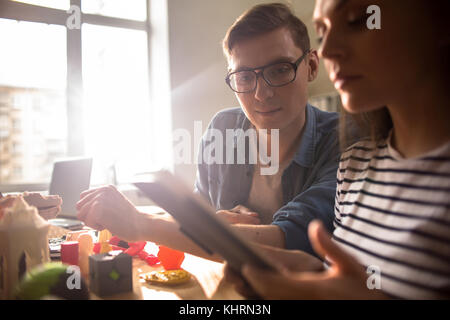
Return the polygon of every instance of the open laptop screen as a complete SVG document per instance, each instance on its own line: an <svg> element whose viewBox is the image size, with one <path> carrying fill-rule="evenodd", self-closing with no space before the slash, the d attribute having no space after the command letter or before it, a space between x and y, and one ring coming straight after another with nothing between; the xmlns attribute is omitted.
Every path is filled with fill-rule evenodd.
<svg viewBox="0 0 450 320"><path fill-rule="evenodd" d="M80 198L80 193L85 190L89 189L90 183L92 164L92 158L77 158L75 159L71 159L55 162L54 165L49 190L49 194L59 195L63 200L62 208L58 218L67 218L76 219L77 212L76 211L76 204Z"/></svg>

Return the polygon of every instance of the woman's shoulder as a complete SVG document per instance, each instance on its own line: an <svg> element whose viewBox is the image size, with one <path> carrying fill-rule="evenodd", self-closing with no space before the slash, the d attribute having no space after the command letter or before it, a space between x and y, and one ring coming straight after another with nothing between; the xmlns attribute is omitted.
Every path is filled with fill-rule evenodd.
<svg viewBox="0 0 450 320"><path fill-rule="evenodd" d="M368 156L373 156L381 152L387 151L388 145L385 139L376 141L368 138L366 139L362 139L348 147L342 152L341 159L351 156L363 155Z"/></svg>

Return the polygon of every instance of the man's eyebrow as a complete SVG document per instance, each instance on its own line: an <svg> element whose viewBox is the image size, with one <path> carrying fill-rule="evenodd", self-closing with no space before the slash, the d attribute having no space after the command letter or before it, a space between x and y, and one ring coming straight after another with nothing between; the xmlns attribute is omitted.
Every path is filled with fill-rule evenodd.
<svg viewBox="0 0 450 320"><path fill-rule="evenodd" d="M282 56L284 57L279 57L270 61L266 64L262 66L254 67L243 66L239 66L233 71L234 70L229 70L233 72L239 71L252 70L262 68L273 64L285 62L290 62L291 64L294 59L295 61L295 58L287 56Z"/></svg>

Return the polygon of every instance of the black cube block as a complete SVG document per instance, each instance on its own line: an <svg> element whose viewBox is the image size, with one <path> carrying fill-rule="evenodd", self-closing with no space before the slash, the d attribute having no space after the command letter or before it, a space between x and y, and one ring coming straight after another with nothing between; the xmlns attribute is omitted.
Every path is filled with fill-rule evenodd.
<svg viewBox="0 0 450 320"><path fill-rule="evenodd" d="M126 292L132 291L133 288L132 283L132 257L122 252L112 251L112 252L94 255L89 257L90 290L98 296L106 296Z"/></svg>

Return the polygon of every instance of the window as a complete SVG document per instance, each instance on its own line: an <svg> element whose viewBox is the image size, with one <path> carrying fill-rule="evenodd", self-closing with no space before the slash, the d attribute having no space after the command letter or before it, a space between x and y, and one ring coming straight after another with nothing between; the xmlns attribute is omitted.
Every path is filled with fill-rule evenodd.
<svg viewBox="0 0 450 320"><path fill-rule="evenodd" d="M31 22L0 19L0 36L7 44L0 52L0 69L4 72L0 72L0 95L5 103L2 113L2 117L7 119L11 126L7 128L7 134L2 134L0 138L0 144L4 145L11 154L0 160L4 174L0 173L0 183L18 183L46 181L51 173L52 163L55 159L44 153L37 155L32 151L35 144L45 145L47 137L49 131L55 131L63 143L55 157L66 156L66 126L67 120L65 111L66 63L66 32L64 27ZM41 106L46 112L36 112L33 101L40 98L58 96L59 100ZM42 120L44 113L57 120L51 124ZM21 174L32 173L26 177Z"/></svg>
<svg viewBox="0 0 450 320"><path fill-rule="evenodd" d="M88 1L82 1L82 9L83 13L103 15L105 16L121 18L140 21L146 21L146 0L128 0L124 1L110 0L90 0Z"/></svg>
<svg viewBox="0 0 450 320"><path fill-rule="evenodd" d="M135 171L146 171L146 167L150 161L150 149L144 145L137 149L134 143L130 143L130 136L133 142L140 137L149 137L151 133L148 121L150 117L148 76L147 37L144 31L85 24L82 29L83 56L84 104L89 112L85 112L85 142L86 152L93 155L96 159L97 164L103 168L107 168L114 164L120 169L122 177L130 176Z"/></svg>
<svg viewBox="0 0 450 320"><path fill-rule="evenodd" d="M53 162L59 158L78 156L92 156L94 160L91 184L109 183L111 165L115 166L119 182L130 180L136 173L150 171L165 165L170 167L167 149L151 152L160 146L170 145L170 104L166 97L158 98L162 93L161 87L169 89L168 67L162 71L163 61L153 62L149 49L160 50L162 46L154 46L153 39L149 37L151 24L147 7L154 1L159 3L153 7L161 11L163 0L25 0L21 1L3 1L0 13L0 37L4 44L0 53L0 144L0 185L49 183ZM68 19L75 13L69 9L76 5L80 10L81 23L80 28L67 28ZM158 79L164 79L153 84L154 75L150 73L154 63L158 64ZM167 31L167 26L157 26L164 33L154 38L163 39ZM165 101L158 110L150 108L156 101ZM153 90L149 83L159 87ZM164 94L170 95L167 89Z"/></svg>
<svg viewBox="0 0 450 320"><path fill-rule="evenodd" d="M70 0L14 0L17 2L25 3L40 6L52 8L65 10L69 9L70 5Z"/></svg>

